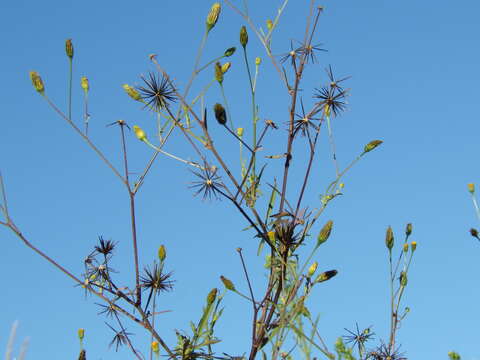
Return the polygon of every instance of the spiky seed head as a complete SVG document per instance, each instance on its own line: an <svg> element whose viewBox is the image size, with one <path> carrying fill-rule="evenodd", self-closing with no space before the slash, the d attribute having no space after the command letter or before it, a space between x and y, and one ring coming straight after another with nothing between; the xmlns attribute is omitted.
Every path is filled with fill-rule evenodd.
<svg viewBox="0 0 480 360"><path fill-rule="evenodd" d="M480 240L478 230L474 228L471 228L470 231L471 236L476 238Z"/></svg>
<svg viewBox="0 0 480 360"><path fill-rule="evenodd" d="M311 277L312 277L317 269L318 265L318 262L316 261L313 263L312 263L308 270L308 276Z"/></svg>
<svg viewBox="0 0 480 360"><path fill-rule="evenodd" d="M470 183L466 186L468 186L468 190L472 195L475 191L475 185L472 183Z"/></svg>
<svg viewBox="0 0 480 360"><path fill-rule="evenodd" d="M377 147L383 143L383 141L381 140L374 140L365 145L364 149L364 153L367 153L373 150Z"/></svg>
<svg viewBox="0 0 480 360"><path fill-rule="evenodd" d="M89 90L89 81L87 77L83 76L82 78L81 76L81 87L84 91L86 94Z"/></svg>
<svg viewBox="0 0 480 360"><path fill-rule="evenodd" d="M207 305L210 305L215 301L217 294L218 289L217 288L213 288L209 293L207 297Z"/></svg>
<svg viewBox="0 0 480 360"><path fill-rule="evenodd" d="M215 117L217 121L220 125L225 125L227 121L226 111L222 105L218 103L217 102L214 106L214 109Z"/></svg>
<svg viewBox="0 0 480 360"><path fill-rule="evenodd" d="M228 70L229 70L231 66L231 62L227 62L221 66L221 70L224 75Z"/></svg>
<svg viewBox="0 0 480 360"><path fill-rule="evenodd" d="M338 274L338 271L336 270L332 270L328 271L325 271L318 275L314 282L315 283L320 283L326 281L327 281L332 278Z"/></svg>
<svg viewBox="0 0 480 360"><path fill-rule="evenodd" d="M123 87L126 93L133 99L137 101L142 101L142 98L139 92L133 87L127 84L124 84Z"/></svg>
<svg viewBox="0 0 480 360"><path fill-rule="evenodd" d="M404 271L403 270L400 274L400 284L402 287L406 287L408 282L407 275L408 274Z"/></svg>
<svg viewBox="0 0 480 360"><path fill-rule="evenodd" d="M165 260L166 256L166 249L164 245L161 245L158 250L158 255L160 262L163 262Z"/></svg>
<svg viewBox="0 0 480 360"><path fill-rule="evenodd" d="M412 253L415 252L415 251L417 247L417 243L416 241L412 241L411 244L411 249Z"/></svg>
<svg viewBox="0 0 480 360"><path fill-rule="evenodd" d="M255 60L256 67L257 65L258 67L261 63L261 61L262 61L260 57L256 57Z"/></svg>
<svg viewBox="0 0 480 360"><path fill-rule="evenodd" d="M159 353L159 345L158 341L153 341L151 344L151 348L154 353L157 354Z"/></svg>
<svg viewBox="0 0 480 360"><path fill-rule="evenodd" d="M83 340L85 332L85 329L81 328L77 330L77 332L79 340Z"/></svg>
<svg viewBox="0 0 480 360"><path fill-rule="evenodd" d="M30 73L29 74L33 85L36 91L43 95L45 91L44 83L43 82L39 74L35 71L30 71Z"/></svg>
<svg viewBox="0 0 480 360"><path fill-rule="evenodd" d="M146 133L138 126L136 125L134 125L133 128L135 134L137 138L141 141L146 141L147 139Z"/></svg>
<svg viewBox="0 0 480 360"><path fill-rule="evenodd" d="M269 31L271 31L273 27L273 23L271 19L267 19L266 22L267 27Z"/></svg>
<svg viewBox="0 0 480 360"><path fill-rule="evenodd" d="M226 289L233 291L235 291L235 287L232 281L222 275L220 278Z"/></svg>
<svg viewBox="0 0 480 360"><path fill-rule="evenodd" d="M237 135L238 137L242 137L244 132L244 128L237 128Z"/></svg>
<svg viewBox="0 0 480 360"><path fill-rule="evenodd" d="M228 48L224 53L225 58L226 57L230 57L231 56L235 53L236 49L236 47L230 47L232 48Z"/></svg>
<svg viewBox="0 0 480 360"><path fill-rule="evenodd" d="M245 26L242 26L240 32L240 43L244 49L245 49L248 43L248 33Z"/></svg>
<svg viewBox="0 0 480 360"><path fill-rule="evenodd" d="M86 350L82 349L79 354L78 360L86 360Z"/></svg>
<svg viewBox="0 0 480 360"><path fill-rule="evenodd" d="M317 247L324 243L329 237L331 233L333 225L333 221L331 220L329 220L323 227L320 232L317 238Z"/></svg>
<svg viewBox="0 0 480 360"><path fill-rule="evenodd" d="M221 11L221 7L220 3L217 2L213 4L207 17L206 24L207 29L207 33L215 26L218 20Z"/></svg>
<svg viewBox="0 0 480 360"><path fill-rule="evenodd" d="M407 253L409 249L409 245L408 243L404 243L403 246L403 250L406 254Z"/></svg>
<svg viewBox="0 0 480 360"><path fill-rule="evenodd" d="M71 59L72 59L74 54L74 50L73 46L72 39L67 39L65 43L65 47L66 55Z"/></svg>
<svg viewBox="0 0 480 360"><path fill-rule="evenodd" d="M405 232L407 237L411 235L413 228L412 224L410 223L409 222L406 226L406 228Z"/></svg>
<svg viewBox="0 0 480 360"><path fill-rule="evenodd" d="M223 82L223 73L221 64L218 62L216 62L215 67L215 80L219 82L221 85Z"/></svg>
<svg viewBox="0 0 480 360"><path fill-rule="evenodd" d="M394 235L391 226L390 226L387 228L385 242L387 248L388 248L390 252L394 245Z"/></svg>

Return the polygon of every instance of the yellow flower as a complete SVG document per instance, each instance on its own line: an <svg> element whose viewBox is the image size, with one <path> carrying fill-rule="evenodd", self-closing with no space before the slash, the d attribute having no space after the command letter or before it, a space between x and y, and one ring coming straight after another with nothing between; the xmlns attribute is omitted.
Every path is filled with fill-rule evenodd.
<svg viewBox="0 0 480 360"><path fill-rule="evenodd" d="M468 186L468 191L473 194L475 191L475 185L472 183L470 183L466 186Z"/></svg>

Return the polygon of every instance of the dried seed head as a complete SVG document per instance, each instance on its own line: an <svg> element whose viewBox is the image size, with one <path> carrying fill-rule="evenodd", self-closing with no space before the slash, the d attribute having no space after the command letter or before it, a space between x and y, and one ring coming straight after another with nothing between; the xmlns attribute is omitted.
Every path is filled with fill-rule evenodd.
<svg viewBox="0 0 480 360"><path fill-rule="evenodd" d="M244 132L244 128L237 128L237 135L238 137L242 137Z"/></svg>
<svg viewBox="0 0 480 360"><path fill-rule="evenodd" d="M240 43L244 48L245 49L248 43L248 34L245 26L242 26L240 32Z"/></svg>
<svg viewBox="0 0 480 360"><path fill-rule="evenodd" d="M228 70L229 70L231 66L231 62L227 62L221 66L221 70L224 75Z"/></svg>
<svg viewBox="0 0 480 360"><path fill-rule="evenodd" d="M405 232L407 237L411 235L413 228L411 223L409 223L406 225L406 229Z"/></svg>
<svg viewBox="0 0 480 360"><path fill-rule="evenodd" d="M338 271L336 270L331 270L322 273L318 275L314 282L315 283L320 283L326 281L327 281L332 278L338 274Z"/></svg>
<svg viewBox="0 0 480 360"><path fill-rule="evenodd" d="M367 153L373 150L377 147L383 143L383 141L379 140L374 140L365 145L364 149L364 153Z"/></svg>
<svg viewBox="0 0 480 360"><path fill-rule="evenodd" d="M468 186L468 190L472 195L475 191L475 185L472 183L470 183L466 186Z"/></svg>
<svg viewBox="0 0 480 360"><path fill-rule="evenodd" d="M394 236L392 228L390 226L387 228L385 242L387 248L391 251L394 245Z"/></svg>
<svg viewBox="0 0 480 360"><path fill-rule="evenodd" d="M133 99L137 101L142 101L142 98L139 92L133 87L127 84L124 84L123 87L126 93Z"/></svg>
<svg viewBox="0 0 480 360"><path fill-rule="evenodd" d="M324 226L321 230L317 238L317 247L324 243L329 237L331 233L333 225L333 221L329 220Z"/></svg>
<svg viewBox="0 0 480 360"><path fill-rule="evenodd" d="M164 245L161 245L158 250L158 255L160 262L163 262L165 260L166 256L166 250Z"/></svg>
<svg viewBox="0 0 480 360"><path fill-rule="evenodd" d="M74 50L73 46L72 39L67 39L65 43L65 47L66 55L71 59L72 59L74 54Z"/></svg>
<svg viewBox="0 0 480 360"><path fill-rule="evenodd" d="M215 117L217 121L220 125L225 125L227 121L226 111L222 105L218 103L217 102L214 106L214 109Z"/></svg>
<svg viewBox="0 0 480 360"><path fill-rule="evenodd" d="M262 61L260 57L256 57L255 60L256 67L257 65L258 67L261 63L261 61Z"/></svg>
<svg viewBox="0 0 480 360"><path fill-rule="evenodd" d="M36 91L43 95L45 91L44 83L43 82L40 76L37 72L31 70L29 74L33 85Z"/></svg>
<svg viewBox="0 0 480 360"><path fill-rule="evenodd" d="M79 340L83 340L85 332L86 331L82 328L78 329L78 332L77 332Z"/></svg>
<svg viewBox="0 0 480 360"><path fill-rule="evenodd" d="M151 344L151 348L154 353L157 354L159 353L159 345L158 341L153 341Z"/></svg>
<svg viewBox="0 0 480 360"><path fill-rule="evenodd" d="M225 58L226 57L230 57L231 56L235 53L236 49L236 47L230 47L232 48L228 48L224 53Z"/></svg>
<svg viewBox="0 0 480 360"><path fill-rule="evenodd" d="M81 76L81 86L85 93L87 93L89 90L89 81L87 77L83 76L82 78Z"/></svg>
<svg viewBox="0 0 480 360"><path fill-rule="evenodd" d="M417 246L417 242L416 241L412 241L411 244L411 249L412 253L416 250Z"/></svg>
<svg viewBox="0 0 480 360"><path fill-rule="evenodd" d="M223 276L220 276L220 278L226 289L233 291L235 291L235 287L232 281Z"/></svg>
<svg viewBox="0 0 480 360"><path fill-rule="evenodd" d="M134 125L133 128L135 134L137 138L141 141L146 141L147 139L146 133L138 126L136 125Z"/></svg>
<svg viewBox="0 0 480 360"><path fill-rule="evenodd" d="M215 26L218 20L221 10L221 6L219 2L213 4L207 17L206 24L207 29L207 33Z"/></svg>
<svg viewBox="0 0 480 360"><path fill-rule="evenodd" d="M318 266L318 262L316 261L309 267L308 271L308 275L309 277L313 276L313 275L315 272Z"/></svg>
<svg viewBox="0 0 480 360"><path fill-rule="evenodd" d="M209 293L207 297L207 305L210 305L215 301L217 294L218 289L217 288L213 288Z"/></svg>

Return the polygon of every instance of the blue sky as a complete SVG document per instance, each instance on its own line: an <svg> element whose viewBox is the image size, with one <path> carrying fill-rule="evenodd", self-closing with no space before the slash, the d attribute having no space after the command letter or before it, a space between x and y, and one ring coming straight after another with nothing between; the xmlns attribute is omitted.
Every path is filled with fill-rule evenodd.
<svg viewBox="0 0 480 360"><path fill-rule="evenodd" d="M387 253L384 244L385 229L391 224L400 241L406 222L414 223L412 239L418 242L404 304L412 309L399 332L399 340L409 359L442 359L454 348L467 360L480 359L478 345L480 245L471 238L467 229L479 226L465 184L480 180L478 161L479 118L477 109L480 54L478 47L480 5L476 1L448 2L325 1L317 38L329 52L319 54L319 63L307 70L302 94L306 103L311 101L310 93L327 81L324 70L330 63L338 77L352 75L346 86L351 88L348 110L333 123L339 165L344 168L371 139L382 139L385 143L358 163L346 177L344 195L330 205L319 224L331 219L336 223L332 236L315 258L321 270L339 269L339 276L320 287L307 304L312 312L321 314L320 330L329 345L348 328L372 326L378 338L386 338L388 330L388 296ZM153 69L147 56L153 52L181 89L189 78L211 1L77 2L52 1L38 2L17 0L0 4L2 40L0 166L6 184L11 215L26 237L76 274L82 273L82 260L91 250L99 235L120 242L113 268L131 269L127 194L121 184L74 132L53 112L32 88L27 72L36 69L43 77L49 97L65 110L68 64L64 51L64 40L72 37L75 46L73 118L80 123L83 107L79 78L85 75L90 79L91 137L118 168L121 164L118 133L105 125L121 118L150 132L154 131L154 117L125 95L121 84L141 85L140 75ZM242 247L258 293L264 275L263 258L256 258L256 242L251 233L240 231L247 225L228 202L203 202L187 187L194 178L184 165L163 157L155 165L138 198L138 206L141 264L149 264L155 257L158 246L164 243L168 250L167 268L174 272L175 289L160 300L162 308L171 311L161 317L160 333L172 344L175 330L188 330L190 320L197 320L206 295L212 287L221 287L219 275L230 277L241 290L247 290L235 248ZM20 320L19 339L30 337L29 358L75 358L78 353L77 328L86 328L85 342L89 359L131 359L127 348L116 354L107 346L111 336L92 297L86 298L71 281L29 250L5 228L1 228L0 272L3 276L1 307L0 348L5 345L11 323ZM288 97L257 39L250 30L249 54L251 62L257 55L263 58L257 87L261 118L284 124L288 113ZM241 354L248 348L250 304L230 293L224 303L226 309L217 332L224 340L218 347L219 352ZM240 51L236 51L224 85L236 123L244 126L249 115L248 85ZM244 21L225 5L219 22L210 35L203 59L207 60L238 44L238 32ZM290 40L302 38L307 2L290 1L273 39L273 52L279 54L289 50ZM311 208L318 206L321 193L334 176L327 137L323 135L306 200ZM131 135L128 142L132 172L140 172L152 152ZM265 1L249 4L254 23L265 28L265 19L274 17L280 1ZM183 157L195 159L192 150L177 135L165 149ZM217 141L232 160L239 156L224 132L213 131ZM144 332L127 323L139 347L149 341ZM199 77L193 92L212 78L211 72ZM220 91L214 87L208 102L221 101ZM283 153L284 144L271 141L268 146ZM292 176L292 187L300 184L301 176ZM127 281L133 280L124 269L120 276ZM269 177L278 169L273 165Z"/></svg>

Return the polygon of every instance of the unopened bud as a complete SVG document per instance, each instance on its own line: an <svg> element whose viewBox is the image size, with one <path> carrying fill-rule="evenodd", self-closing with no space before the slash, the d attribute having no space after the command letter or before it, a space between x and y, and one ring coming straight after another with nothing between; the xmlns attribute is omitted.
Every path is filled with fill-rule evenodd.
<svg viewBox="0 0 480 360"><path fill-rule="evenodd" d="M231 56L235 53L236 49L236 47L230 47L232 48L228 48L224 53L225 58L226 57L230 57Z"/></svg>
<svg viewBox="0 0 480 360"><path fill-rule="evenodd" d="M411 249L412 253L416 250L417 246L417 242L416 241L412 241L411 244Z"/></svg>
<svg viewBox="0 0 480 360"><path fill-rule="evenodd" d="M245 26L242 26L240 32L240 43L245 49L248 42L248 34Z"/></svg>
<svg viewBox="0 0 480 360"><path fill-rule="evenodd" d="M158 341L153 341L151 344L151 348L154 353L157 354L159 353L159 345Z"/></svg>
<svg viewBox="0 0 480 360"><path fill-rule="evenodd" d="M392 228L390 226L387 228L385 242L388 249L391 251L394 245L394 236Z"/></svg>
<svg viewBox="0 0 480 360"><path fill-rule="evenodd" d="M164 245L161 245L158 250L158 255L160 262L163 262L165 260L166 256L166 249Z"/></svg>
<svg viewBox="0 0 480 360"><path fill-rule="evenodd" d="M82 349L79 354L78 360L86 360L86 350L84 349Z"/></svg>
<svg viewBox="0 0 480 360"><path fill-rule="evenodd" d="M82 78L81 76L81 86L85 93L87 93L89 90L89 81L87 77L83 76Z"/></svg>
<svg viewBox="0 0 480 360"><path fill-rule="evenodd" d="M408 223L406 227L406 228L405 232L407 237L411 235L413 228L411 223Z"/></svg>
<svg viewBox="0 0 480 360"><path fill-rule="evenodd" d="M208 32L214 27L218 20L221 10L221 6L219 2L213 4L208 14L206 22L207 32Z"/></svg>
<svg viewBox="0 0 480 360"><path fill-rule="evenodd" d="M221 70L224 75L227 71L228 71L231 66L231 62L227 62L221 66Z"/></svg>
<svg viewBox="0 0 480 360"><path fill-rule="evenodd" d="M471 236L476 238L480 240L478 233L478 230L474 228L471 228L470 231Z"/></svg>
<svg viewBox="0 0 480 360"><path fill-rule="evenodd" d="M331 233L333 225L333 221L329 220L324 226L321 230L317 238L317 247L324 243L329 237Z"/></svg>
<svg viewBox="0 0 480 360"><path fill-rule="evenodd" d="M85 332L86 331L82 328L78 329L78 332L77 332L79 340L83 340Z"/></svg>
<svg viewBox="0 0 480 360"><path fill-rule="evenodd" d="M65 43L65 47L66 55L71 59L72 59L74 54L74 50L73 46L72 41L71 39L67 39Z"/></svg>
<svg viewBox="0 0 480 360"><path fill-rule="evenodd" d="M139 126L135 125L133 127L134 132L136 136L140 141L144 141L148 139L147 138L146 134Z"/></svg>
<svg viewBox="0 0 480 360"><path fill-rule="evenodd" d="M338 271L336 270L331 270L322 273L318 275L314 282L316 283L320 283L328 280L332 278L338 274Z"/></svg>
<svg viewBox="0 0 480 360"><path fill-rule="evenodd" d="M269 31L271 31L273 27L273 23L271 19L267 19L266 24Z"/></svg>
<svg viewBox="0 0 480 360"><path fill-rule="evenodd" d="M223 82L223 73L221 64L218 61L215 65L215 80L219 82L221 85Z"/></svg>
<svg viewBox="0 0 480 360"><path fill-rule="evenodd" d="M258 67L261 63L261 61L262 61L260 57L256 57L255 60L256 67L257 65Z"/></svg>
<svg viewBox="0 0 480 360"><path fill-rule="evenodd" d="M364 153L367 153L373 150L377 147L383 143L383 141L379 140L374 140L365 145L364 149Z"/></svg>
<svg viewBox="0 0 480 360"><path fill-rule="evenodd" d="M309 277L313 276L313 275L315 272L318 266L318 262L314 261L316 262L312 263L308 270L308 275Z"/></svg>
<svg viewBox="0 0 480 360"><path fill-rule="evenodd" d="M213 288L209 293L207 297L207 305L210 305L215 301L217 294L218 289L217 288Z"/></svg>
<svg viewBox="0 0 480 360"><path fill-rule="evenodd" d="M400 283L402 287L406 287L408 282L407 275L405 271L402 271L400 274Z"/></svg>
<svg viewBox="0 0 480 360"><path fill-rule="evenodd" d="M40 76L37 72L31 70L29 74L33 85L36 91L43 95L45 91L44 83L43 82Z"/></svg>
<svg viewBox="0 0 480 360"><path fill-rule="evenodd" d="M242 137L244 132L244 128L237 128L237 135L238 137Z"/></svg>
<svg viewBox="0 0 480 360"><path fill-rule="evenodd" d="M475 191L475 185L472 183L470 183L466 186L468 186L468 190L472 195Z"/></svg>
<svg viewBox="0 0 480 360"><path fill-rule="evenodd" d="M233 291L235 291L235 287L232 281L223 276L220 276L220 278L222 282L226 288L227 289Z"/></svg>
<svg viewBox="0 0 480 360"><path fill-rule="evenodd" d="M408 253L409 245L408 243L404 243L403 246L403 250L406 254L407 251Z"/></svg>
<svg viewBox="0 0 480 360"><path fill-rule="evenodd" d="M127 84L124 84L123 87L126 93L133 99L137 101L141 101L142 99L142 98L139 92L133 87Z"/></svg>
<svg viewBox="0 0 480 360"><path fill-rule="evenodd" d="M226 112L224 108L221 104L218 103L214 105L214 109L215 117L217 121L220 125L225 125L227 121L227 119Z"/></svg>

